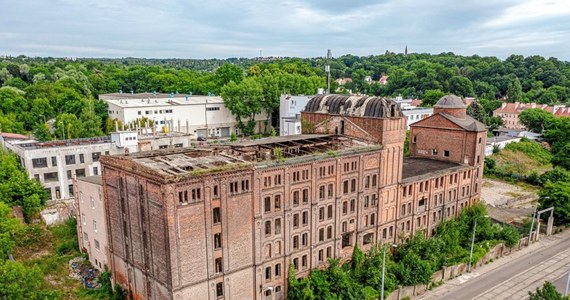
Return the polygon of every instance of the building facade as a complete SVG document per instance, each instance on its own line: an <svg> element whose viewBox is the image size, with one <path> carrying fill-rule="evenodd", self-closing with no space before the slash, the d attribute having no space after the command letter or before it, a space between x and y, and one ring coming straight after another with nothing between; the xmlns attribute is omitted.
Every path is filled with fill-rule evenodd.
<svg viewBox="0 0 570 300"><path fill-rule="evenodd" d="M302 134L302 130L301 117L300 119L301 114L308 102L313 96L308 96L300 95L296 96L283 94L280 98L280 116L279 114L280 121L279 125L280 129L279 135L282 136Z"/></svg>
<svg viewBox="0 0 570 300"><path fill-rule="evenodd" d="M109 155L129 153L156 149L177 148L188 147L195 140L192 135L179 133L146 135L140 135L133 131L120 131L104 137L66 140L40 142L33 140L2 140L2 146L18 156L21 164L26 170L30 178L34 178L41 182L52 200L61 199L68 199L74 196L73 176L80 178L87 176L101 176L101 167L99 160L102 155Z"/></svg>
<svg viewBox="0 0 570 300"><path fill-rule="evenodd" d="M458 215L462 209L479 200L483 164L474 157L485 150L485 127L442 100L440 111L412 126L411 132L416 138L411 157L404 159L403 150L407 122L396 102L375 97L319 95L309 101L302 116L307 126L302 135L271 138L203 149L179 149L103 157L103 185L109 237L109 263L114 281L123 285L134 299L285 299L288 266L293 265L299 277L308 275L311 269L326 266L328 258L350 259L355 244L367 250L375 244L400 242L419 231L430 237L439 222ZM426 138L434 132L455 139L453 143ZM447 116L455 116L465 128L447 120ZM427 150L437 149L436 154L424 155Z"/></svg>
<svg viewBox="0 0 570 300"><path fill-rule="evenodd" d="M406 118L406 125L408 130L410 129L410 125L430 116L433 114L433 108L429 107L420 107L421 101L417 99L404 99L400 96L395 98L395 102L399 104L402 112Z"/></svg>
<svg viewBox="0 0 570 300"><path fill-rule="evenodd" d="M175 94L161 94L149 93L131 94L116 93L100 95L99 98L107 103L108 107L109 118L117 119L130 128L136 127L137 120L147 119L151 121L148 127L138 129L153 132L182 132L205 138L218 137L229 137L232 132L240 134L236 119L229 110L225 107L223 99L219 96L202 96ZM255 132L265 132L268 119L268 115L263 112L255 116L256 125Z"/></svg>
<svg viewBox="0 0 570 300"><path fill-rule="evenodd" d="M79 247L82 252L88 254L91 265L101 271L105 271L108 265L107 260L107 232L104 208L102 184L102 176L86 176L88 177L76 178L73 183L78 194L74 199L75 203L77 224L77 231Z"/></svg>
<svg viewBox="0 0 570 300"><path fill-rule="evenodd" d="M504 103L497 109L493 111L493 116L501 117L503 121L503 127L510 129L520 130L524 130L528 129L519 121L519 116L522 111L529 109L541 109L553 114L556 117L570 116L570 109L562 105L558 105L550 106L545 104L527 103L513 102L515 103Z"/></svg>

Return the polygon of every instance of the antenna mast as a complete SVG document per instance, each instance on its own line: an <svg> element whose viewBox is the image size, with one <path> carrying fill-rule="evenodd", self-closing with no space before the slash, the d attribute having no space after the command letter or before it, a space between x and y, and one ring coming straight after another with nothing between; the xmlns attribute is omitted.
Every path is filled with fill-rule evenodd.
<svg viewBox="0 0 570 300"><path fill-rule="evenodd" d="M325 67L326 78L327 80L327 85L326 94L330 94L330 61L332 58L332 53L330 49L327 50L327 55Z"/></svg>

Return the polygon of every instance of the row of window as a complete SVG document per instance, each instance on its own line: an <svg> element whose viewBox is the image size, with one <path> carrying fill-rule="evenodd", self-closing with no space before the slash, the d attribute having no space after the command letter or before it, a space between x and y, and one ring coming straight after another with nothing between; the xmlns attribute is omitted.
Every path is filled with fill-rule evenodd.
<svg viewBox="0 0 570 300"><path fill-rule="evenodd" d="M267 266L265 269L265 279L266 281L270 281L272 280L272 276L273 274L275 279L280 278L282 274L282 270L281 265L282 264L278 263L273 266Z"/></svg>
<svg viewBox="0 0 570 300"><path fill-rule="evenodd" d="M403 187L402 191L403 197L411 196L412 194L412 190L413 184L409 184L411 185L405 186ZM434 184L434 188L439 188L443 187L445 181L445 177L440 177L435 179ZM429 181L424 181L426 182L420 182L419 185L419 192L427 192L429 189ZM452 184L457 184L459 178L458 173L454 174L449 175L449 183ZM463 172L463 179L471 178L471 170Z"/></svg>
<svg viewBox="0 0 570 300"><path fill-rule="evenodd" d="M46 157L41 158L36 158L32 159L32 168L44 168L48 167L48 161ZM67 165L76 164L76 154L65 155L65 164ZM93 162L98 162L102 152L95 152L91 154ZM51 167L55 167L58 165L56 156L51 156ZM79 163L85 163L85 154L79 154ZM106 151L105 154L108 155L110 151Z"/></svg>
<svg viewBox="0 0 570 300"><path fill-rule="evenodd" d="M281 218L277 218L273 221L274 225L275 226L272 226L272 221L270 220L265 221L265 236L268 237L272 235L272 232L274 235L280 235L281 233ZM274 228L273 232L272 231L273 227Z"/></svg>
<svg viewBox="0 0 570 300"><path fill-rule="evenodd" d="M353 161L351 162L345 162L343 166L344 168L344 172L356 171L357 169L358 163L357 161Z"/></svg>
<svg viewBox="0 0 570 300"><path fill-rule="evenodd" d="M331 165L327 166L323 166L319 167L319 177L322 178L328 176L336 175L335 174L334 169L334 165Z"/></svg>
<svg viewBox="0 0 570 300"><path fill-rule="evenodd" d="M59 181L59 177L58 172L48 172L43 174L43 178L45 183L55 182ZM74 172L77 177L85 177L86 175L86 170L83 168L79 169L76 169ZM72 174L73 170L68 170L66 171L67 175L67 179L70 180L72 179ZM93 173L94 175L98 175L98 169L97 167L93 167ZM34 174L34 178L39 181L40 181L40 174Z"/></svg>
<svg viewBox="0 0 570 300"><path fill-rule="evenodd" d="M281 175L282 174L277 174L273 176L265 176L264 179L264 187L268 187L277 186L282 184Z"/></svg>
<svg viewBox="0 0 570 300"><path fill-rule="evenodd" d="M248 192L250 189L249 180L247 179L243 179L245 180L238 181L234 181L229 184L230 188L230 193L234 194L239 193Z"/></svg>
<svg viewBox="0 0 570 300"><path fill-rule="evenodd" d="M154 114L160 114L173 113L173 110L171 109L167 109L165 110L154 110ZM145 115L153 114L153 110L147 110L146 112L145 110ZM142 115L142 111L137 111L138 116L139 115Z"/></svg>
<svg viewBox="0 0 570 300"><path fill-rule="evenodd" d="M202 200L202 197L201 188L193 188L189 190L179 191L178 195L179 197L179 204L185 205L189 203L198 202Z"/></svg>
<svg viewBox="0 0 570 300"><path fill-rule="evenodd" d="M309 173L309 169L304 169L306 170L296 171L295 171L291 174L293 174L293 178L292 181L293 183L301 181L309 180L310 178Z"/></svg>

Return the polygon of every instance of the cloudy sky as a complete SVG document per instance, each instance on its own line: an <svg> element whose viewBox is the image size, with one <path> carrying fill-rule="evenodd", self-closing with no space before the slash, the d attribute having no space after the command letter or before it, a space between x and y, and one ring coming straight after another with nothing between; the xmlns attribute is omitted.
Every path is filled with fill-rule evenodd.
<svg viewBox="0 0 570 300"><path fill-rule="evenodd" d="M387 51L402 52L407 44L409 52L427 52L431 53L452 52L465 55L475 54L504 58L512 54L553 56L570 61L570 0L308 0L73 0L0 0L0 55L99 57L212 58L245 57L266 56L294 56L307 57L324 56L327 49L332 49L334 57L344 54L364 55L381 54Z"/></svg>

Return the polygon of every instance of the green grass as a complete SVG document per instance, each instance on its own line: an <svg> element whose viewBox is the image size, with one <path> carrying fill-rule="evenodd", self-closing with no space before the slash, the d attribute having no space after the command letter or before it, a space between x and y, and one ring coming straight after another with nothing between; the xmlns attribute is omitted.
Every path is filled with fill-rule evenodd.
<svg viewBox="0 0 570 300"><path fill-rule="evenodd" d="M104 299L97 294L84 288L79 281L70 277L69 261L73 258L82 255L79 250L76 229L76 219L71 219L63 224L47 227L42 224L25 225L25 227L16 237L15 259L27 267L37 266L44 275L45 282L45 286L50 290L58 292L60 299Z"/></svg>

